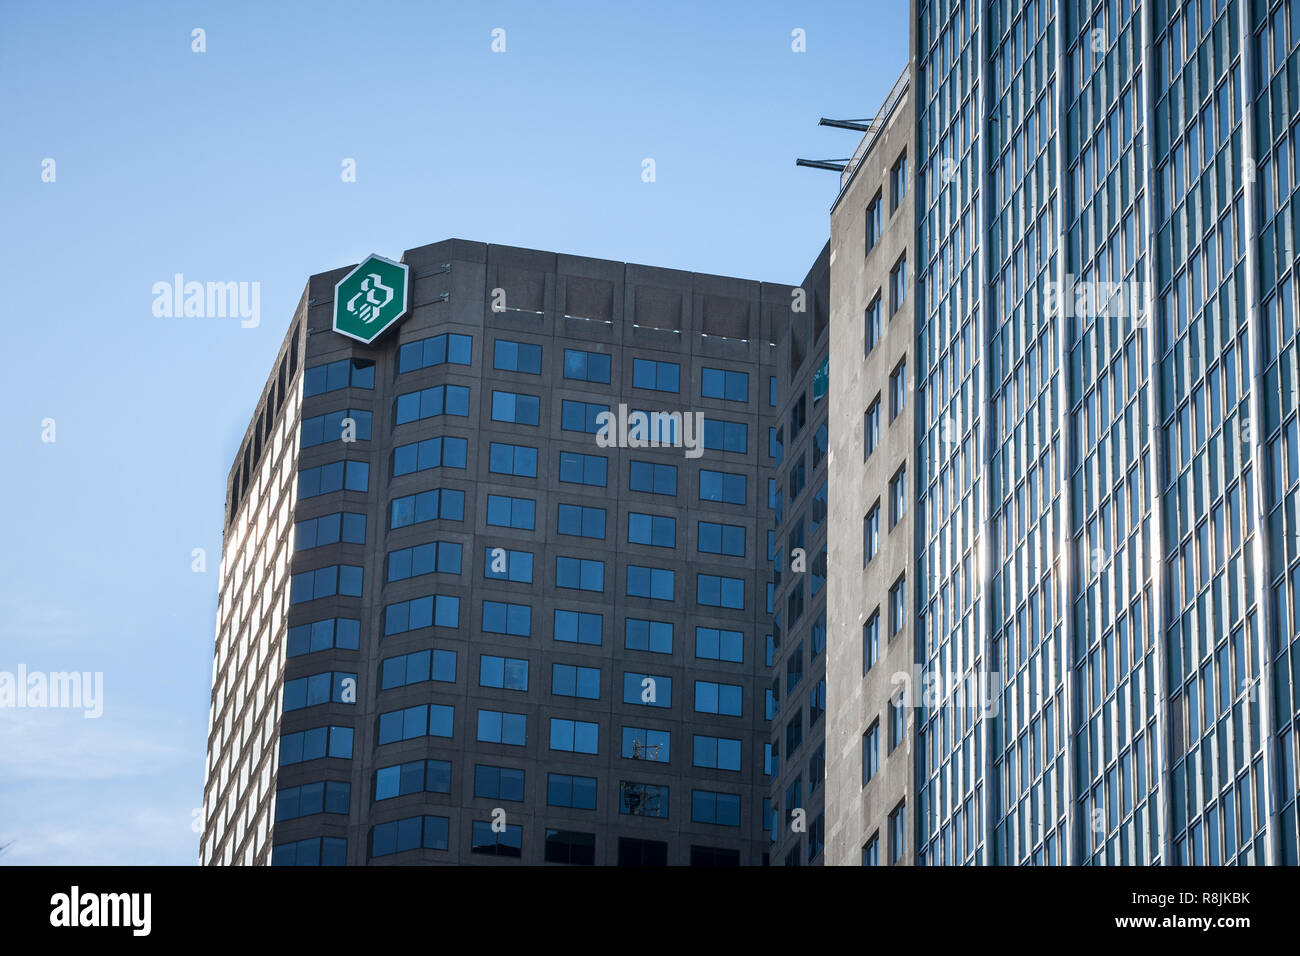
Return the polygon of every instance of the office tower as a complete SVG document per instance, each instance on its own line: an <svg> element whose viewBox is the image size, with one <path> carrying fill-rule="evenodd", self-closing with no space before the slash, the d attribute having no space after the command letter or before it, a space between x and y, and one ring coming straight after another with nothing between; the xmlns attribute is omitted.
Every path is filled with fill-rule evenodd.
<svg viewBox="0 0 1300 956"><path fill-rule="evenodd" d="M909 164L913 151L914 116L909 71L904 71L882 104L841 177L841 187L831 212L830 292L829 549L832 557L826 610L831 637L826 669L829 684L826 735L827 864L912 862L913 842L908 839L908 814L914 805L914 723L896 675L912 676L914 666L913 588L913 503L915 430L911 370L915 368L911 267L915 229Z"/></svg>
<svg viewBox="0 0 1300 956"><path fill-rule="evenodd" d="M380 260L311 277L230 473L216 641L202 861L209 864L478 863L759 864L766 855L764 746L771 736L763 705L772 572L766 544L774 468L767 436L775 420L775 346L791 319L792 287L452 240L407 251L401 265ZM683 413L651 437L636 429L637 412ZM368 322L382 324L405 295L405 317L367 346ZM614 448L598 434L606 410L628 426ZM693 413L703 415L699 456L679 444L695 436ZM336 309L348 312L347 335L334 331Z"/></svg>
<svg viewBox="0 0 1300 956"><path fill-rule="evenodd" d="M918 2L911 7L915 150L915 578L910 589L917 659L945 692L915 701L915 808L908 825L923 864L1255 864L1296 862L1297 574L1294 246L1295 74L1300 17L1293 5L1262 2ZM831 626L832 659L852 635ZM833 799L828 834L840 826Z"/></svg>
<svg viewBox="0 0 1300 956"><path fill-rule="evenodd" d="M767 550L773 565L772 619L764 656L772 669L764 706L771 719L771 739L765 754L771 773L771 862L787 865L822 865L825 837L827 662L828 442L829 285L830 245L824 248L800 287L802 300L777 348L773 384L781 408L769 435L777 465L772 526L767 533Z"/></svg>

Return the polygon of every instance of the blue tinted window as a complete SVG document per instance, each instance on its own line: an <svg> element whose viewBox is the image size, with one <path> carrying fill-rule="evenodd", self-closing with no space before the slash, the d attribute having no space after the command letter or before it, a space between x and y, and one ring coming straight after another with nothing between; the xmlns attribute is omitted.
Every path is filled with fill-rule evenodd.
<svg viewBox="0 0 1300 956"><path fill-rule="evenodd" d="M499 338L495 343L494 352L494 369L532 374L540 374L541 370L542 349L540 345L516 342Z"/></svg>
<svg viewBox="0 0 1300 956"><path fill-rule="evenodd" d="M603 615L584 612L556 609L554 613L553 637L557 641L595 645L601 645Z"/></svg>
<svg viewBox="0 0 1300 956"><path fill-rule="evenodd" d="M601 539L605 538L605 523L606 513L603 508L580 506L576 505L560 504L557 511L557 532L563 535L580 536Z"/></svg>
<svg viewBox="0 0 1300 956"><path fill-rule="evenodd" d="M598 754L598 723L561 718L550 718L550 749L559 751L592 754Z"/></svg>
<svg viewBox="0 0 1300 956"><path fill-rule="evenodd" d="M748 398L748 376L746 372L724 370L706 367L702 369L701 393L703 397L720 399L737 402L746 402Z"/></svg>
<svg viewBox="0 0 1300 956"><path fill-rule="evenodd" d="M529 530L535 530L535 501L531 499L489 494L487 501L487 524Z"/></svg>
<svg viewBox="0 0 1300 956"><path fill-rule="evenodd" d="M599 592L603 591L603 577L604 565L601 561L560 556L556 560L556 571L555 582L557 587Z"/></svg>
<svg viewBox="0 0 1300 956"><path fill-rule="evenodd" d="M692 822L716 824L730 826L740 826L740 799L737 795L698 790L692 790Z"/></svg>
<svg viewBox="0 0 1300 956"><path fill-rule="evenodd" d="M702 659L720 660L734 662L743 662L743 633L739 631L696 626L696 657Z"/></svg>
<svg viewBox="0 0 1300 956"><path fill-rule="evenodd" d="M746 531L744 527L703 521L697 523L698 541L698 550L703 553L713 553L744 557Z"/></svg>
<svg viewBox="0 0 1300 956"><path fill-rule="evenodd" d="M446 850L448 846L449 820L445 817L418 816L410 818L379 824L372 829L371 856L378 857L416 849L429 849Z"/></svg>
<svg viewBox="0 0 1300 956"><path fill-rule="evenodd" d="M531 606L527 605L492 601L484 601L482 607L482 620L481 629L486 632L508 634L514 636L528 637L531 633Z"/></svg>
<svg viewBox="0 0 1300 956"><path fill-rule="evenodd" d="M297 573L292 576L290 587L290 603L295 604L337 595L348 596L361 596L363 571L359 566L335 565L311 571Z"/></svg>
<svg viewBox="0 0 1300 956"><path fill-rule="evenodd" d="M506 823L504 831L498 832L490 821L474 821L472 827L471 853L475 853L500 856L519 857L522 852L522 827Z"/></svg>
<svg viewBox="0 0 1300 956"><path fill-rule="evenodd" d="M670 798L670 788L665 785L631 781L620 781L620 813L624 814L663 818L667 818L669 814Z"/></svg>
<svg viewBox="0 0 1300 956"><path fill-rule="evenodd" d="M459 623L459 598L445 595L431 595L389 605L385 608L385 635L395 634L430 626L449 627L457 627Z"/></svg>
<svg viewBox="0 0 1300 956"><path fill-rule="evenodd" d="M679 390L680 368L678 364L644 359L634 359L633 368L633 387L677 393Z"/></svg>
<svg viewBox="0 0 1300 956"><path fill-rule="evenodd" d="M441 682L455 683L456 678L457 652L449 649L431 649L385 659L381 665L381 690L433 680Z"/></svg>
<svg viewBox="0 0 1300 956"><path fill-rule="evenodd" d="M704 424L703 445L708 449L742 453L747 453L747 427L746 423L730 422L706 418Z"/></svg>
<svg viewBox="0 0 1300 956"><path fill-rule="evenodd" d="M630 462L629 490L664 495L675 496L677 491L677 467L673 465L659 464L634 460Z"/></svg>
<svg viewBox="0 0 1300 956"><path fill-rule="evenodd" d="M548 805L592 810L596 810L597 778L555 773L548 774L547 797Z"/></svg>
<svg viewBox="0 0 1300 956"><path fill-rule="evenodd" d="M628 596L643 597L670 601L674 599L675 583L674 571L635 565L628 565L627 570L626 592Z"/></svg>
<svg viewBox="0 0 1300 956"><path fill-rule="evenodd" d="M304 373L304 398L348 387L370 389L374 388L374 361L369 359L343 359L328 364L306 369Z"/></svg>
<svg viewBox="0 0 1300 956"><path fill-rule="evenodd" d="M371 436L372 414L368 411L347 409L329 413L325 415L303 419L301 423L301 449L343 439L350 432L350 437L356 440L369 440Z"/></svg>
<svg viewBox="0 0 1300 956"><path fill-rule="evenodd" d="M610 356L602 354L566 348L565 353L563 374L565 378L606 384L610 382Z"/></svg>
<svg viewBox="0 0 1300 956"><path fill-rule="evenodd" d="M739 771L741 759L741 740L703 735L695 735L693 742L693 765L703 768Z"/></svg>
<svg viewBox="0 0 1300 956"><path fill-rule="evenodd" d="M537 449L529 446L522 446L491 442L489 453L489 468L490 472L526 477L537 477Z"/></svg>
<svg viewBox="0 0 1300 956"><path fill-rule="evenodd" d="M359 461L341 461L299 471L298 479L298 498L307 498L343 490L358 491L363 492L368 490L368 463Z"/></svg>
<svg viewBox="0 0 1300 956"><path fill-rule="evenodd" d="M743 579L697 573L697 602L702 605L738 609L744 609L744 583Z"/></svg>
<svg viewBox="0 0 1300 956"><path fill-rule="evenodd" d="M480 658L480 671L479 682L481 686L520 691L526 691L528 687L528 660L484 654Z"/></svg>
<svg viewBox="0 0 1300 956"><path fill-rule="evenodd" d="M379 801L413 793L427 792L450 793L451 765L449 761L435 760L418 760L397 765L379 768L376 772L374 800Z"/></svg>
<svg viewBox="0 0 1300 956"><path fill-rule="evenodd" d="M600 672L598 668L585 667L554 662L552 674L552 694L556 695L585 698L595 700L599 699Z"/></svg>
<svg viewBox="0 0 1300 956"><path fill-rule="evenodd" d="M461 574L462 546L456 542L430 542L389 553L387 580L390 582L433 573Z"/></svg>
<svg viewBox="0 0 1300 956"><path fill-rule="evenodd" d="M495 390L492 394L492 420L534 426L539 424L539 401L538 396Z"/></svg>
<svg viewBox="0 0 1300 956"><path fill-rule="evenodd" d="M632 727L622 727L622 757L631 759L648 760L665 763L670 763L670 732Z"/></svg>
<svg viewBox="0 0 1300 956"><path fill-rule="evenodd" d="M484 576L489 579L525 583L531 583L533 579L533 554L529 552L504 549L499 547L486 549L484 556Z"/></svg>
<svg viewBox="0 0 1300 956"><path fill-rule="evenodd" d="M627 618L625 622L625 645L627 649L667 654L672 654L673 627L671 623L632 618Z"/></svg>
<svg viewBox="0 0 1300 956"><path fill-rule="evenodd" d="M462 438L448 436L431 438L415 443L399 446L394 449L394 462L393 477L424 470L443 467L465 468L467 456L467 440Z"/></svg>
<svg viewBox="0 0 1300 956"><path fill-rule="evenodd" d="M391 528L398 528L433 520L447 520L464 521L464 492L456 489L433 489L427 491L394 499L391 506Z"/></svg>
<svg viewBox="0 0 1300 956"><path fill-rule="evenodd" d="M629 672L624 672L623 703L666 708L671 708L671 694L672 682L670 677Z"/></svg>
<svg viewBox="0 0 1300 956"><path fill-rule="evenodd" d="M357 696L356 674L343 672L324 672L293 680L285 681L283 688L283 710L288 711L314 706L328 702L355 704Z"/></svg>
<svg viewBox="0 0 1300 956"><path fill-rule="evenodd" d="M561 429L566 430L583 432L595 434L599 429L602 414L608 415L609 409L608 405L568 400L562 400L562 406Z"/></svg>
<svg viewBox="0 0 1300 956"><path fill-rule="evenodd" d="M560 452L560 481L563 482L605 487L607 483L607 471L608 461L606 457L568 452Z"/></svg>
<svg viewBox="0 0 1300 956"><path fill-rule="evenodd" d="M418 705L408 708L380 714L377 724L377 741L379 745L426 736L452 737L454 728L454 707L447 705Z"/></svg>
<svg viewBox="0 0 1300 956"><path fill-rule="evenodd" d="M289 628L286 653L286 657L294 657L336 647L343 649L355 650L359 649L359 619L330 618Z"/></svg>
<svg viewBox="0 0 1300 956"><path fill-rule="evenodd" d="M522 714L489 710L478 710L477 739L482 742L497 743L518 746L524 746L526 742L526 716Z"/></svg>
<svg viewBox="0 0 1300 956"><path fill-rule="evenodd" d="M399 374L421 368L447 363L466 365L471 365L472 340L470 336L451 333L447 333L404 344L399 348Z"/></svg>
<svg viewBox="0 0 1300 956"><path fill-rule="evenodd" d="M629 511L628 518L628 542L667 548L675 548L675 519L671 517L652 515Z"/></svg>
<svg viewBox="0 0 1300 956"><path fill-rule="evenodd" d="M703 681L695 681L695 708L696 712L735 716L741 716L741 699L742 689L740 685L725 684Z"/></svg>
<svg viewBox="0 0 1300 956"><path fill-rule="evenodd" d="M699 474L699 498L703 500L744 505L746 501L746 475L735 474L702 469Z"/></svg>
<svg viewBox="0 0 1300 956"><path fill-rule="evenodd" d="M475 786L474 793L476 797L520 802L524 801L525 785L525 772L521 769L482 765L476 765L475 770Z"/></svg>

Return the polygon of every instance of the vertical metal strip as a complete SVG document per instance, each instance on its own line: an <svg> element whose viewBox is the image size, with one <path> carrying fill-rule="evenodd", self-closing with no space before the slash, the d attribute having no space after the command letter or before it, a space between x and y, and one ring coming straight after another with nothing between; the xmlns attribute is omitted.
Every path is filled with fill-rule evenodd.
<svg viewBox="0 0 1300 956"><path fill-rule="evenodd" d="M1058 295L1055 299L1060 305L1055 316L1057 343L1057 425L1060 447L1058 455L1058 489L1061 526L1059 534L1057 572L1054 576L1060 599L1063 656L1061 660L1064 693L1065 795L1065 842L1062 861L1066 865L1079 865L1084 854L1077 809L1080 792L1077 769L1077 705L1073 613L1078 573L1071 560L1074 528L1071 518L1071 443L1068 429L1070 400L1067 339L1070 334L1066 295L1065 195L1069 180L1065 167L1066 97L1064 1L1058 0L1054 12L1056 28L1055 89L1054 93L1055 131L1054 153L1057 172L1056 219L1056 279Z"/></svg>
<svg viewBox="0 0 1300 956"><path fill-rule="evenodd" d="M978 425L982 472L977 479L985 485L976 500L980 514L972 532L977 535L976 560L982 607L975 621L982 631L977 635L983 666L991 677L995 663L991 650L991 605L989 584L991 571L987 529L991 508L990 493L991 453L994 443L990 435L991 394L987 371L989 358L988 323L988 168L989 156L987 144L990 125L988 86L991 49L989 6L981 1L978 5L979 68L977 100L980 123L977 142L975 187L978 191L977 224L979 244L977 269L978 291L977 341L978 345L977 388L982 404ZM995 861L994 842L995 774L989 721L998 717L1000 706L991 717L980 707L980 737L983 760L983 783L980 803L983 828L984 864L993 865Z"/></svg>
<svg viewBox="0 0 1300 956"><path fill-rule="evenodd" d="M1165 601L1165 550L1163 520L1164 497L1167 493L1159 399L1161 339L1156 318L1157 227L1154 218L1154 153L1152 138L1156 130L1152 86L1155 34L1153 4L1147 0L1142 15L1143 73L1142 90L1143 142L1143 207L1146 277L1144 300L1147 355L1147 399L1149 459L1145 476L1152 491L1150 572L1152 585L1148 640L1154 644L1156 717L1156 742L1154 754L1158 761L1156 784L1157 833L1160 863L1173 864L1170 819L1172 784L1172 757L1169 751L1169 707Z"/></svg>
<svg viewBox="0 0 1300 956"><path fill-rule="evenodd" d="M1255 98L1252 80L1255 74L1249 3L1238 0L1241 60L1242 156L1252 173L1248 177L1242 169L1243 191L1245 262L1247 349L1250 362L1250 411L1251 461L1255 479L1252 483L1252 507L1256 524L1254 553L1257 618L1259 622L1259 712L1263 773L1266 799L1267 831L1265 835L1266 865L1274 865L1280 857L1280 828L1276 774L1273 767L1272 700L1273 683L1271 638L1274 624L1270 608L1266 541L1268 530L1264 493L1266 478L1263 442L1264 419L1261 398L1265 357L1259 332L1259 305L1255 279L1257 267L1255 208L1255 130L1253 106Z"/></svg>

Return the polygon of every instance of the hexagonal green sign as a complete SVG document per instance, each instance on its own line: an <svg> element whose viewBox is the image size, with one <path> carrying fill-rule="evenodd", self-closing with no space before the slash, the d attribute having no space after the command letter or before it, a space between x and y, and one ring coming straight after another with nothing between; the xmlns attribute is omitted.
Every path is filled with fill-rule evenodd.
<svg viewBox="0 0 1300 956"><path fill-rule="evenodd" d="M405 316L408 308L409 286L409 268L404 264L372 254L335 285L333 329L338 333L368 345L373 343L379 336Z"/></svg>

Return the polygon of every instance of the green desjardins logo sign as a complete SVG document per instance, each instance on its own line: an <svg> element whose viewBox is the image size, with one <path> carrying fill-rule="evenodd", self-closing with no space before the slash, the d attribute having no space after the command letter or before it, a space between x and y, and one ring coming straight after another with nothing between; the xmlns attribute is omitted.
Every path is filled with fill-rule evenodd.
<svg viewBox="0 0 1300 956"><path fill-rule="evenodd" d="M409 266L372 254L335 285L333 328L335 332L369 345L406 315L409 298Z"/></svg>

